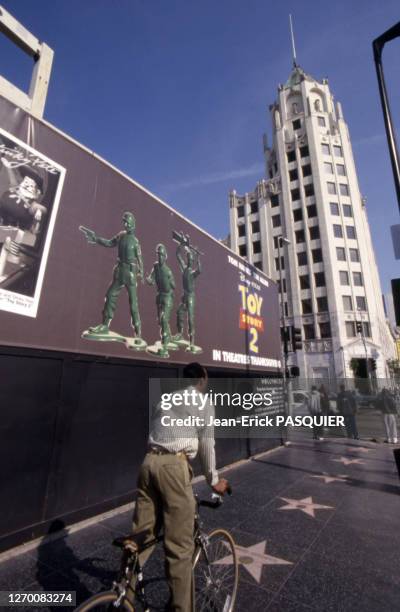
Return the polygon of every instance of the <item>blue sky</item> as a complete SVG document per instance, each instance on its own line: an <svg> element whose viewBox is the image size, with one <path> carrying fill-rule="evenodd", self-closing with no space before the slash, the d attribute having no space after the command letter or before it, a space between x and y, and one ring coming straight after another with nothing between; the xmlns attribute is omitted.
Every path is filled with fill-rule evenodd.
<svg viewBox="0 0 400 612"><path fill-rule="evenodd" d="M399 263L394 260L389 225L400 222L379 99L371 48L372 40L400 19L399 0L338 0L334 3L305 1L240 0L49 0L1 0L2 5L37 36L55 49L55 60L45 115L46 119L111 162L217 238L224 237L228 231L228 192L233 187L240 193L252 190L257 180L263 176L262 133L271 133L268 105L275 100L278 83L286 81L291 69L291 49L287 14L293 14L298 62L306 71L317 78L328 77L331 89L342 105L352 140L361 191L367 198L368 214L384 292L388 291L391 278L399 276ZM0 39L0 73L27 89L31 67L30 61L7 41ZM400 141L400 39L385 48L384 61Z"/></svg>

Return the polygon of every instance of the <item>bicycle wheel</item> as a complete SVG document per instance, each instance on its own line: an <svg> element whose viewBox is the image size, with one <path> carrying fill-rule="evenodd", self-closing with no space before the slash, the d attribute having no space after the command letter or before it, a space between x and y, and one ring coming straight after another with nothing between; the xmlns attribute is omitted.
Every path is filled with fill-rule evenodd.
<svg viewBox="0 0 400 612"><path fill-rule="evenodd" d="M193 567L193 573L195 596L195 612L232 612L234 608L238 582L238 564L234 541L231 535L223 529L215 529L207 537L207 543L204 549L200 545L195 552Z"/></svg>
<svg viewBox="0 0 400 612"><path fill-rule="evenodd" d="M118 607L115 605L118 598L117 594L112 591L106 591L93 596L81 604L76 610L76 612L86 612L94 610L98 612L109 612L117 610L122 610L126 612L134 612L134 608L130 602L124 599Z"/></svg>

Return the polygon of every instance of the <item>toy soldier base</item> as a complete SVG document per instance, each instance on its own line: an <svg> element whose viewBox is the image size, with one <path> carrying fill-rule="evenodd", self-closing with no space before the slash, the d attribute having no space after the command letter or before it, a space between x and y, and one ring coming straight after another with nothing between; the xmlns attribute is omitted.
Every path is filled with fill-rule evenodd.
<svg viewBox="0 0 400 612"><path fill-rule="evenodd" d="M175 351L179 349L178 345L174 341L170 341L166 344L164 344L160 341L156 341L155 344L147 347L147 351L149 354L156 355L163 358L169 358L170 356L169 351Z"/></svg>
<svg viewBox="0 0 400 612"><path fill-rule="evenodd" d="M141 337L128 337L117 333L110 330L107 324L100 324L96 326L89 327L89 329L83 332L81 337L90 340L105 342L117 342L125 344L128 349L137 351L146 350L147 344Z"/></svg>
<svg viewBox="0 0 400 612"><path fill-rule="evenodd" d="M186 352L190 352L193 354L200 354L204 351L203 350L200 346L195 345L194 343L189 341L185 339L181 333L179 333L172 337L172 342L178 346L180 348L185 349Z"/></svg>

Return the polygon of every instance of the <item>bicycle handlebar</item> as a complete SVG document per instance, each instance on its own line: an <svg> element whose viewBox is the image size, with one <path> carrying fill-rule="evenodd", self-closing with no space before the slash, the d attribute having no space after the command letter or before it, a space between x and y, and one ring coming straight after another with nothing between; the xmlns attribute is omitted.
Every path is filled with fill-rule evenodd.
<svg viewBox="0 0 400 612"><path fill-rule="evenodd" d="M198 500L198 505L203 507L207 507L213 509L215 509L221 506L223 502L223 496L219 495L220 494L213 493L212 496L213 501L207 500ZM232 495L232 490L231 486L227 486L227 491L228 495Z"/></svg>

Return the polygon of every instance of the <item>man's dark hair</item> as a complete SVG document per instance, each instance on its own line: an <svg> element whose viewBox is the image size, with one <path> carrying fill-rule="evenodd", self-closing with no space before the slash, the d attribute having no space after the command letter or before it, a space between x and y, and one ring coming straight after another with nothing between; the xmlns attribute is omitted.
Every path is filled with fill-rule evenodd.
<svg viewBox="0 0 400 612"><path fill-rule="evenodd" d="M207 376L207 371L202 365L197 362L193 362L185 366L183 370L183 377L186 378L191 379L194 381L198 381L198 380Z"/></svg>

